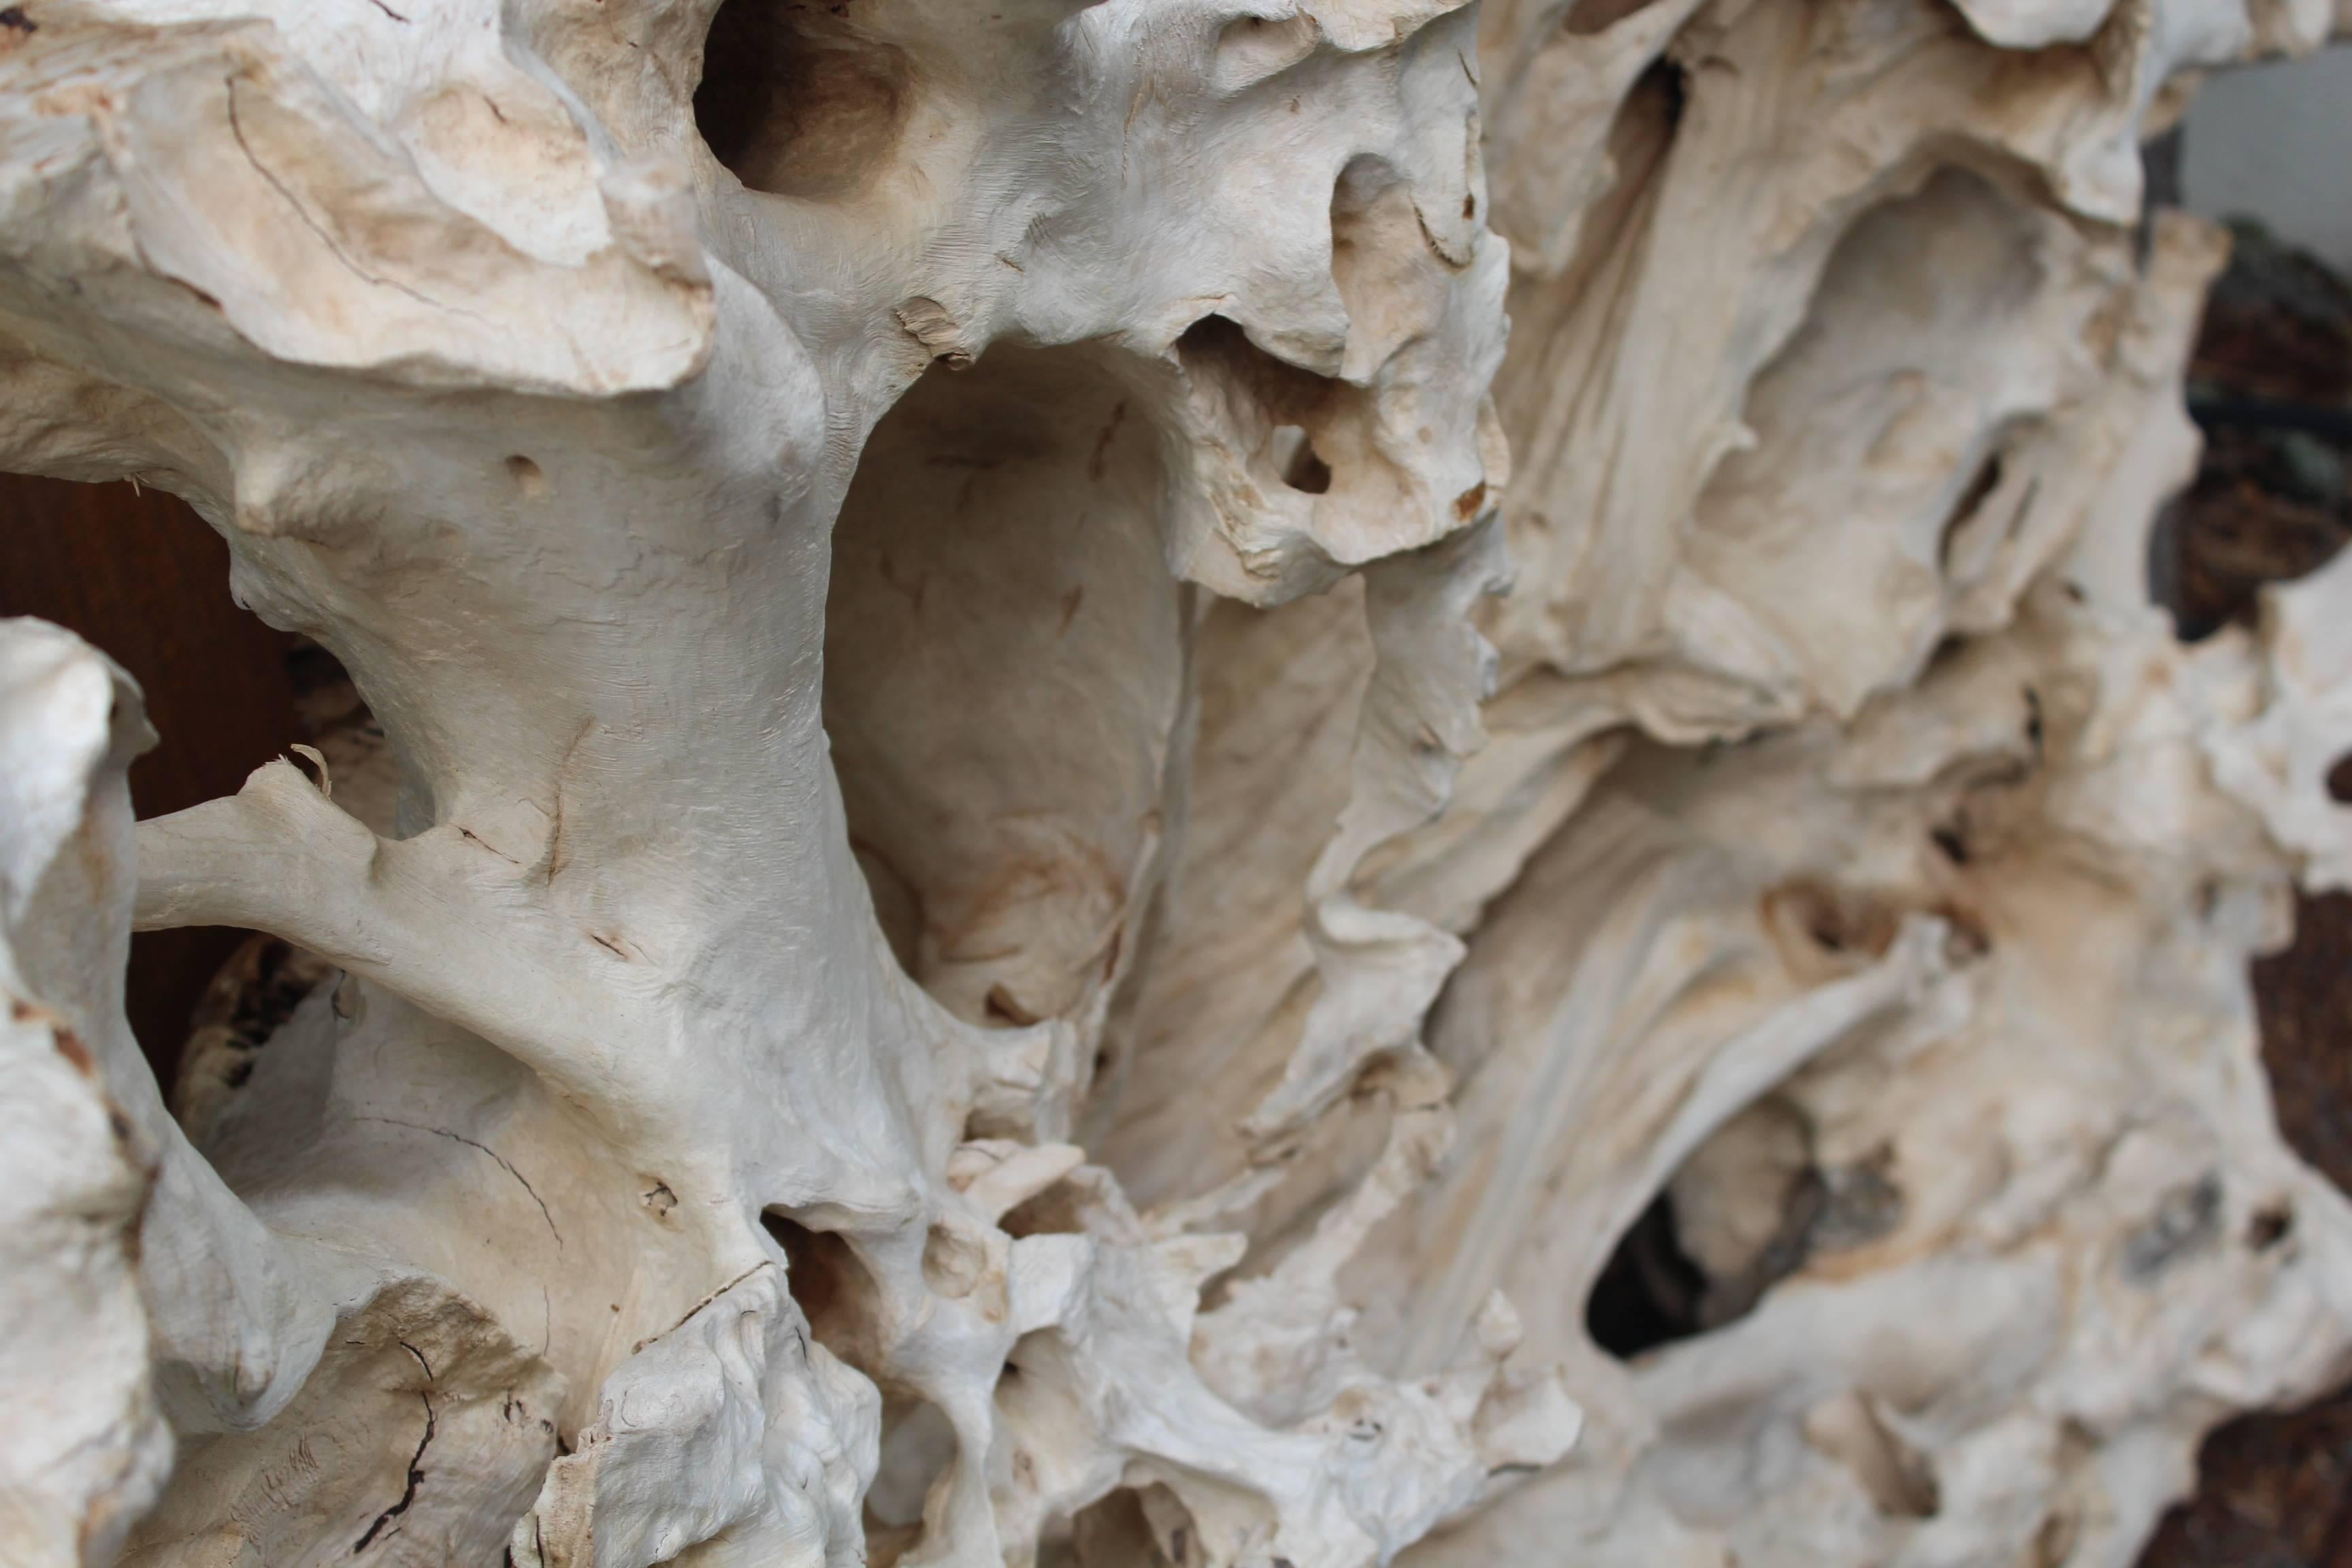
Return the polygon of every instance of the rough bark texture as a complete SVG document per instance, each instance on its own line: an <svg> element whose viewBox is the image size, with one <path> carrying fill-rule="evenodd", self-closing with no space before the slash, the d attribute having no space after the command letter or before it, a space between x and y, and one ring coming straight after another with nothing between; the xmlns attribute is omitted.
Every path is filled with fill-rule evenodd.
<svg viewBox="0 0 2352 1568"><path fill-rule="evenodd" d="M2189 1479L2198 1436L2233 1410L2314 1394L2352 1365L2352 1206L2282 1143L2261 1072L2244 962L2284 937L2289 889L2352 881L2352 832L2326 780L2352 735L2352 562L2271 594L2258 623L2183 646L2147 591L2149 525L2194 466L2181 375L2221 237L2182 217L2138 230L2138 150L2198 69L2317 41L2341 19L2309 0L1652 0L1651 5L1236 0L351 0L343 5L45 0L0 12L0 464L179 492L227 540L238 600L340 658L362 704L229 796L133 826L126 769L151 737L133 683L79 638L31 620L0 625L0 1546L33 1563L657 1564L2123 1563ZM123 1017L131 930L249 926L252 1007L215 1009L166 1103Z"/></svg>

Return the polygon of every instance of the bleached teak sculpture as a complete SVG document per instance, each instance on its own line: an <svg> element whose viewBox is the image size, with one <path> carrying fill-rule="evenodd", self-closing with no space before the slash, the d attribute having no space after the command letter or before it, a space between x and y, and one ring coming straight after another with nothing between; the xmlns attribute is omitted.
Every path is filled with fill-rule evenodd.
<svg viewBox="0 0 2352 1568"><path fill-rule="evenodd" d="M2244 960L2282 935L2286 889L2352 878L2352 837L2322 778L2352 737L2352 563L2276 594L2262 627L2182 647L2145 591L2147 528L2193 457L2179 374L2218 240L2183 218L2138 231L2137 147L2200 68L2316 43L2336 20L2310 0L1650 0L1649 5L1241 0L35 0L0 12L0 463L176 490L230 542L239 600L341 658L389 740L262 765L236 796L134 826L125 767L152 740L130 679L55 627L0 625L0 1557L13 1563L697 1565L2124 1564L2227 1413L2318 1390L2352 1367L2352 1210L2280 1144L2255 1055ZM264 1041L202 1039L167 1097L122 1019L128 932L190 923L273 932L318 984ZM1624 1358L1601 1348L1587 1310L1610 1258L1681 1287L1694 1335Z"/></svg>

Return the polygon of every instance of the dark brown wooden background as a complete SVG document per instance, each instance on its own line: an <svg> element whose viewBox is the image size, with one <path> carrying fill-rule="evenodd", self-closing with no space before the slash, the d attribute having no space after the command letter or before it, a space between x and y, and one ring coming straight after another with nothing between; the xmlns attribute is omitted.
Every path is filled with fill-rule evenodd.
<svg viewBox="0 0 2352 1568"><path fill-rule="evenodd" d="M289 640L235 605L230 595L226 545L182 500L125 483L86 485L0 474L0 616L37 616L73 630L115 658L140 682L162 743L132 765L134 807L143 819L236 791L248 773L299 738L287 666ZM134 939L128 1008L132 1027L168 1089L196 999L245 933L219 928L141 934Z"/></svg>

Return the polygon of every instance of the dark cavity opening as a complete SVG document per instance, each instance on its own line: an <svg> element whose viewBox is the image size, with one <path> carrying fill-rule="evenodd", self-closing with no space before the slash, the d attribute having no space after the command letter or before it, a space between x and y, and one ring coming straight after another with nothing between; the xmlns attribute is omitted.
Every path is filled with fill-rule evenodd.
<svg viewBox="0 0 2352 1568"><path fill-rule="evenodd" d="M2330 799L2340 805L2352 805L2352 752L2347 752L2334 763L2326 775L2326 787Z"/></svg>
<svg viewBox="0 0 2352 1568"><path fill-rule="evenodd" d="M831 199L853 194L888 161L903 124L910 81L905 58L894 46L866 37L845 8L779 4L770 0L730 0L719 8L705 43L702 76L693 97L697 127L716 159L752 190L808 199Z"/></svg>
<svg viewBox="0 0 2352 1568"><path fill-rule="evenodd" d="M1695 1336L1702 1331L1697 1306L1706 1285L1706 1276L1681 1249L1676 1235L1671 1196L1661 1193L1619 1242L1587 1301L1586 1329L1595 1344L1622 1361L1656 1347Z"/></svg>
<svg viewBox="0 0 2352 1568"><path fill-rule="evenodd" d="M1621 1238L1587 1300L1586 1328L1596 1345L1622 1360L1726 1326L1752 1312L1775 1285L1801 1270L1811 1258L1864 1245L1892 1231L1903 1217L1903 1197L1891 1180L1892 1151L1882 1149L1858 1163L1823 1166L1813 1151L1811 1124L1799 1108L1775 1093L1740 1113L1694 1152ZM1702 1230L1693 1235L1676 1205L1695 1196L1704 1206Z"/></svg>
<svg viewBox="0 0 2352 1568"><path fill-rule="evenodd" d="M788 1290L809 1321L814 1337L835 1356L870 1375L878 1358L866 1340L866 1326L877 1320L879 1292L870 1272L847 1242L837 1234L814 1230L782 1214L770 1210L761 1221L786 1255Z"/></svg>

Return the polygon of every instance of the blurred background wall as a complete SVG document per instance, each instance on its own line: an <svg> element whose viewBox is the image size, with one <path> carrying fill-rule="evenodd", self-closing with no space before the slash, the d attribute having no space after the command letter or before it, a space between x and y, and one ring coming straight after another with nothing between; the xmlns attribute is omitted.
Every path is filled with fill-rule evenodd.
<svg viewBox="0 0 2352 1568"><path fill-rule="evenodd" d="M2279 237L2315 253L2340 272L2352 271L2352 44L2340 44L2308 58L2271 63L2215 76L2202 87L2185 119L2180 172L2183 205L2210 218L2254 218Z"/></svg>

